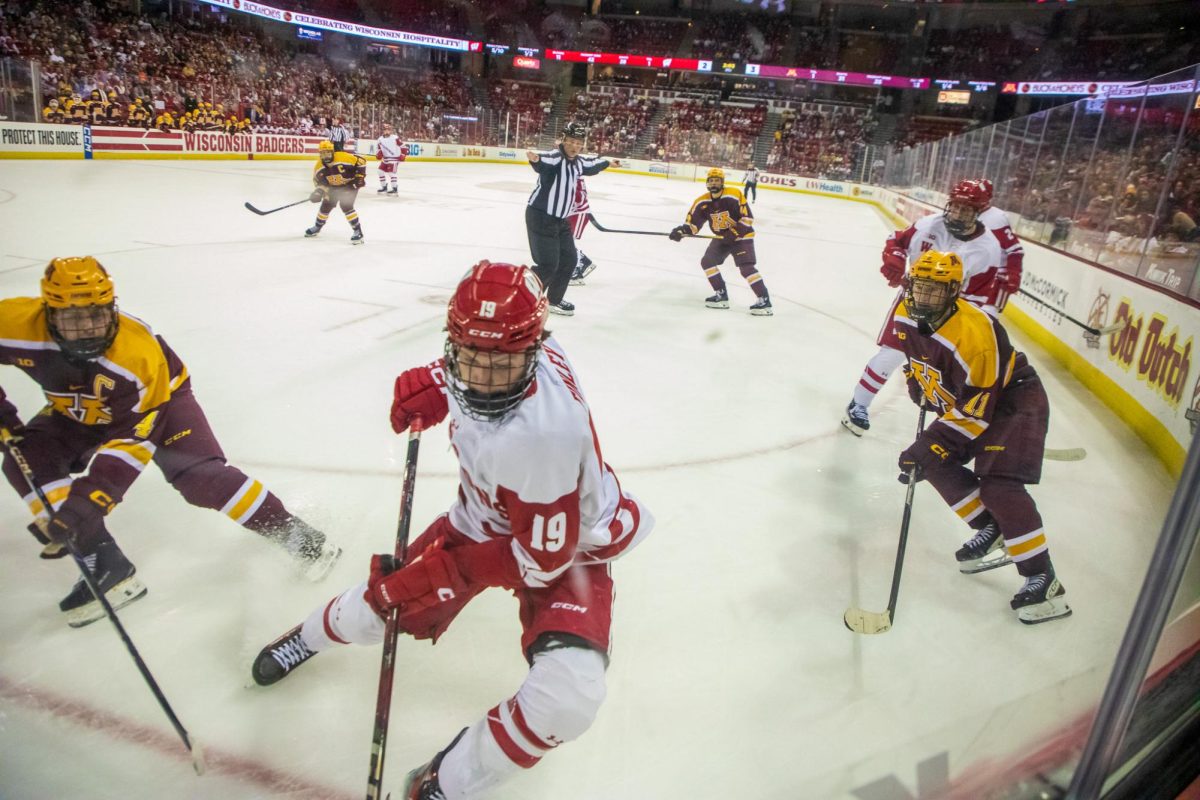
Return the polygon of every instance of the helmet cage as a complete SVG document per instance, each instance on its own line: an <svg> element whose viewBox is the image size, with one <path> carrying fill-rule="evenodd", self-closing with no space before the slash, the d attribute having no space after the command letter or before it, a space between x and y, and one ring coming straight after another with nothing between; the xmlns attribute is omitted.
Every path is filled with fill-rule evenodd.
<svg viewBox="0 0 1200 800"><path fill-rule="evenodd" d="M522 351L479 350L447 338L445 346L446 386L468 417L484 421L498 421L515 409L521 403L534 379L541 347L540 337L536 344Z"/></svg>
<svg viewBox="0 0 1200 800"><path fill-rule="evenodd" d="M52 338L69 360L80 362L93 360L104 354L112 344L118 331L119 319L115 302L102 305L72 306L62 308L46 305L47 326Z"/></svg>
<svg viewBox="0 0 1200 800"><path fill-rule="evenodd" d="M947 230L956 237L964 237L974 233L978 223L979 210L971 204L952 195L944 208L944 223Z"/></svg>
<svg viewBox="0 0 1200 800"><path fill-rule="evenodd" d="M914 321L928 325L930 329L935 330L949 317L959 293L960 282L955 280L945 281L927 277L910 277L907 282L905 293L905 306L908 314Z"/></svg>

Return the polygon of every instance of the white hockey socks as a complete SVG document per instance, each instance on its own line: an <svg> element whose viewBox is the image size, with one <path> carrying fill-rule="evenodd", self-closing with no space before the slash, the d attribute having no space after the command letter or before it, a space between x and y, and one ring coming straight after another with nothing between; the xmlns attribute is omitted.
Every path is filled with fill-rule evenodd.
<svg viewBox="0 0 1200 800"><path fill-rule="evenodd" d="M884 345L868 362L859 381L854 389L853 398L854 403L865 407L869 407L890 376L906 359L902 351Z"/></svg>

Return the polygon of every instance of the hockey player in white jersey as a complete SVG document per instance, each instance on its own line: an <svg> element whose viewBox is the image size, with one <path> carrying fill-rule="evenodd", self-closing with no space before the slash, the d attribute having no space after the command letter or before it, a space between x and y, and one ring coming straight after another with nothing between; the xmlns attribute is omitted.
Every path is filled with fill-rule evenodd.
<svg viewBox="0 0 1200 800"><path fill-rule="evenodd" d="M605 696L613 587L608 562L626 553L652 530L653 517L633 496L623 491L612 469L604 462L581 385L561 346L544 330L548 301L540 282L530 268L482 261L470 270L449 302L444 359L401 373L396 382L391 417L393 430L424 429L450 416L449 438L460 465L460 484L455 502L410 546L408 563L393 571L387 557L375 556L368 579L314 610L308 619L262 650L251 671L258 684L273 684L318 653L338 645L380 643L389 609L398 608L400 629L415 638L436 641L470 600L490 586L513 591L520 603L521 647L530 667L522 686L461 732L427 764L409 773L402 800L457 800L481 797L518 769L533 767L546 753L586 732Z"/></svg>
<svg viewBox="0 0 1200 800"><path fill-rule="evenodd" d="M389 123L385 123L383 127L383 133L376 141L376 158L380 161L379 168L379 183L380 187L377 193L392 196L398 196L398 165L405 160L408 154L408 149L394 132L393 126ZM390 178L390 190L388 184Z"/></svg>
<svg viewBox="0 0 1200 800"><path fill-rule="evenodd" d="M960 297L996 317L1020 282L1022 250L1002 211L989 207L991 197L990 182L965 179L952 187L944 213L923 217L906 229L889 236L883 252L881 271L890 286L899 287L909 263L914 263L925 251L954 252L964 263L964 277ZM877 339L880 349L866 364L841 421L843 426L857 437L869 429L869 407L892 373L905 360L890 321L905 296L901 287L889 309ZM991 228L983 221L985 212L993 225L1002 220L1002 227Z"/></svg>

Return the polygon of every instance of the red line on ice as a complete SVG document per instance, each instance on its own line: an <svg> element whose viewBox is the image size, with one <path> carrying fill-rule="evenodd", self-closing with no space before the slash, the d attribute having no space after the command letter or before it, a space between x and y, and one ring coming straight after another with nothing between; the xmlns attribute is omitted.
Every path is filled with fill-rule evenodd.
<svg viewBox="0 0 1200 800"><path fill-rule="evenodd" d="M171 731L158 729L61 695L25 684L18 684L0 675L0 697L32 710L100 732L128 744L142 747L186 765L190 776L190 759L180 739ZM273 795L285 795L291 800L351 800L360 796L315 783L272 767L265 763L216 748L194 731L189 731L203 745L208 772L238 779L261 787Z"/></svg>

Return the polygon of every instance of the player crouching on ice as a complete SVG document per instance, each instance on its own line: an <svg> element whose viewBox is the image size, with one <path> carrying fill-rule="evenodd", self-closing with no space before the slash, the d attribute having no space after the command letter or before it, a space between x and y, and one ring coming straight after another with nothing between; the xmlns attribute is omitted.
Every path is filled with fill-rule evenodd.
<svg viewBox="0 0 1200 800"><path fill-rule="evenodd" d="M634 497L624 492L602 455L579 380L560 345L544 330L548 301L539 280L528 267L479 262L457 287L449 305L444 359L406 371L397 378L390 420L395 431L420 430L450 417L449 437L463 475L455 502L410 546L408 563L393 570L390 557L374 556L369 578L314 610L307 619L261 651L251 671L256 683L274 684L317 653L343 643L376 644L384 638L386 614L398 608L400 630L418 639L437 640L471 599L491 586L514 592L520 603L521 650L530 667L522 686L459 735L427 764L409 774L402 800L479 797L519 769L532 767L552 749L585 733L605 696L613 586L607 562L621 556L651 532L653 517Z"/></svg>
<svg viewBox="0 0 1200 800"><path fill-rule="evenodd" d="M318 160L313 169L313 179L314 189L309 198L312 203L321 203L314 225L305 231L305 236L309 238L317 236L321 231L335 205L340 207L353 230L350 242L356 246L364 241L362 228L354 205L359 189L366 185L366 159L344 151L335 151L333 142L323 141L318 144Z"/></svg>
<svg viewBox="0 0 1200 800"><path fill-rule="evenodd" d="M145 596L147 590L107 529L105 519L152 460L170 484L192 505L221 511L239 524L283 546L307 576L317 581L327 573L342 551L323 535L287 511L281 501L261 484L229 464L192 390L189 371L172 349L141 320L118 311L112 278L94 257L76 257L51 260L41 282L41 297L0 300L0 362L23 369L43 390L48 404L25 425L0 388L0 427L5 441L4 474L35 516L29 531L45 546L41 558L61 558L69 553L63 542L71 537L114 609ZM80 627L106 615L81 578L59 605L71 627ZM27 468L53 509L47 510L22 467Z"/></svg>
<svg viewBox="0 0 1200 800"><path fill-rule="evenodd" d="M710 242L701 260L701 265L715 293L704 301L707 307L717 309L729 308L727 289L719 267L732 254L735 264L758 298L749 308L752 315L769 316L773 314L772 306L765 283L756 268L754 241L753 214L739 190L725 187L723 170L714 167L708 171L706 178L706 192L694 201L685 223L674 228L669 235L671 241L680 241L686 236L697 235L706 221L713 233L722 238Z"/></svg>
<svg viewBox="0 0 1200 800"><path fill-rule="evenodd" d="M1035 624L1071 614L1063 587L1055 575L1040 515L1025 485L1039 483L1049 414L1048 399L1037 374L1022 352L1015 351L999 321L960 297L964 266L959 255L929 250L912 265L905 279L905 295L893 318L894 333L907 360L905 373L912 402L933 409L939 416L899 457L902 483L915 466L917 479L927 479L952 509L977 533L955 553L961 572L976 573L1013 562L1026 581L1010 602L1022 623ZM964 466L974 458L974 469Z"/></svg>

